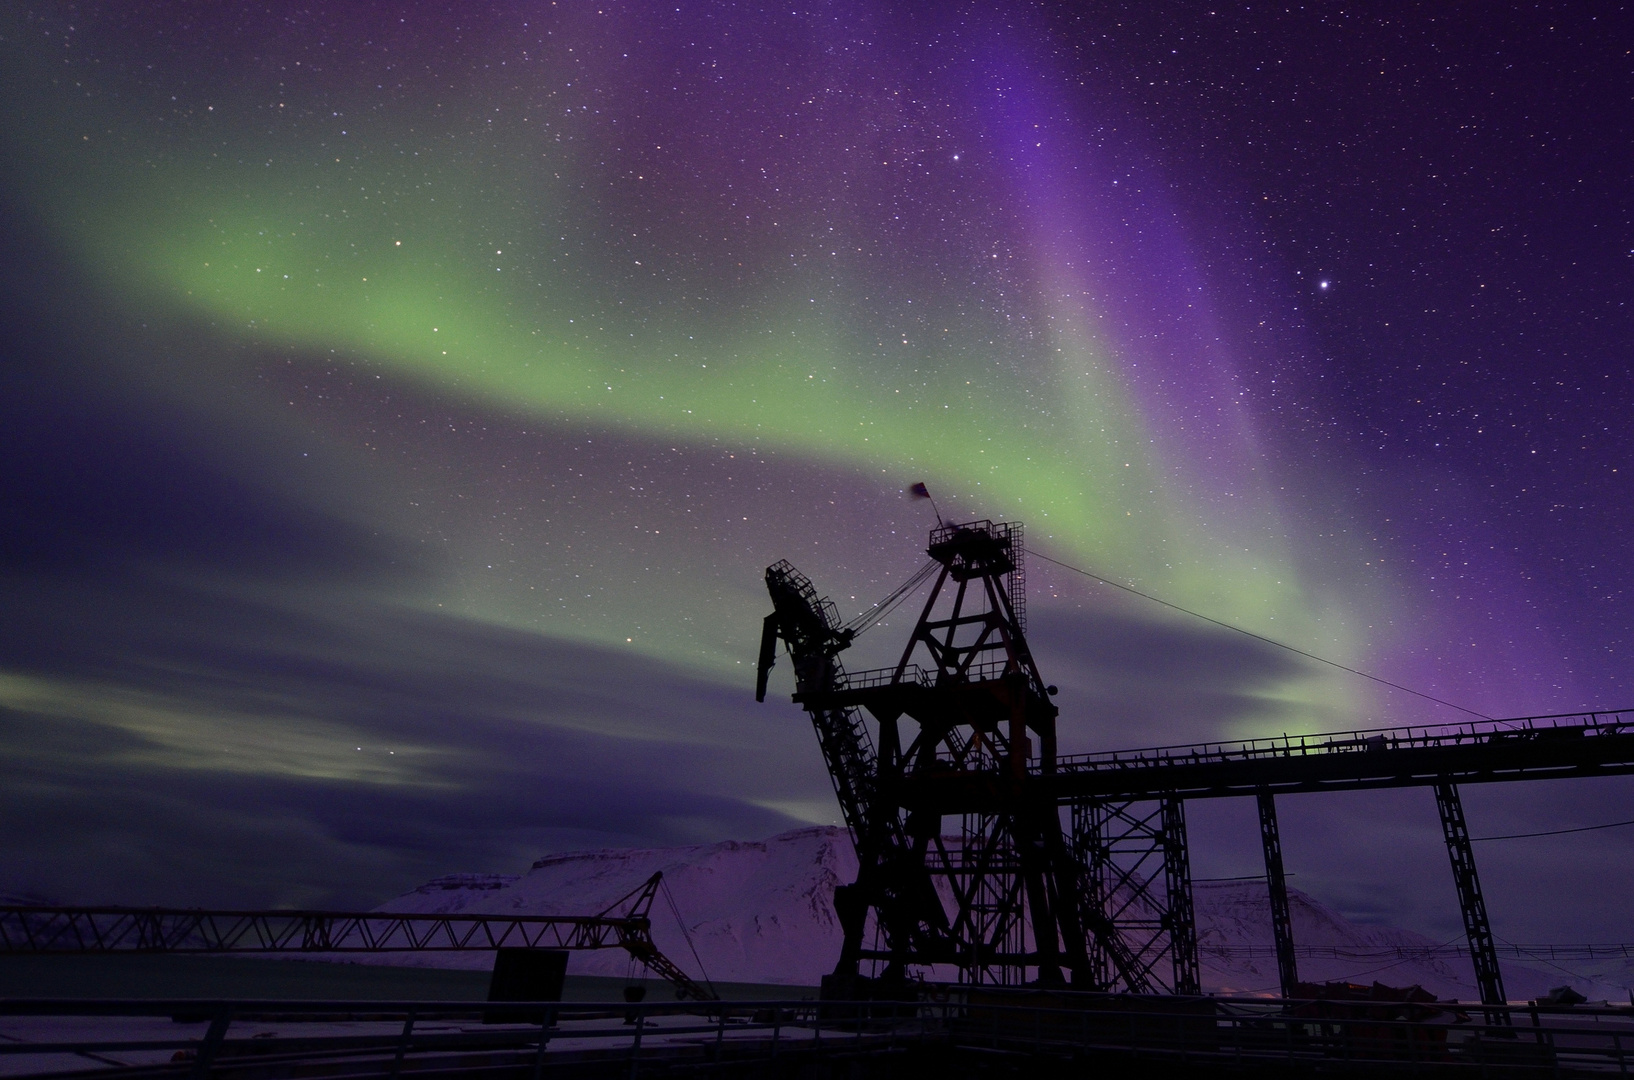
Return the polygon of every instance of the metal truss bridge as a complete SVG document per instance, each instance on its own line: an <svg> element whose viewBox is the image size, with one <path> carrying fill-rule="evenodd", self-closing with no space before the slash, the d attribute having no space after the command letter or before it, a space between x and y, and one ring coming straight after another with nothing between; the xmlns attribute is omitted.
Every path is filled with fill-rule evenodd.
<svg viewBox="0 0 1634 1080"><path fill-rule="evenodd" d="M845 934L839 962L824 986L828 996L866 996L870 979L899 986L911 970L958 969L962 983L1196 995L1201 985L1185 809L1189 800L1251 796L1257 805L1280 986L1289 999L1300 990L1278 822L1277 795L1419 786L1433 789L1481 1001L1495 1007L1505 1002L1497 949L1480 886L1459 787L1475 783L1616 776L1634 773L1634 709L1424 727L1356 731L1074 755L1058 753L1058 709L1025 640L1024 543L1018 522L939 523L930 535L928 568L908 582L935 580L895 667L849 673L840 662L862 625L840 623L834 605L787 561L768 567L765 578L774 609L764 620L755 696L763 701L781 641L794 668L796 701L810 715L860 860L857 881L836 891L836 912Z"/></svg>
<svg viewBox="0 0 1634 1080"><path fill-rule="evenodd" d="M1359 731L1061 757L1052 783L1057 798L1114 797L1163 791L1187 798L1386 788L1406 786L1617 775L1634 772L1634 710L1566 714L1447 726Z"/></svg>
<svg viewBox="0 0 1634 1080"><path fill-rule="evenodd" d="M1257 800L1280 978L1286 997L1299 987L1296 955L1316 955L1294 945L1290 920L1275 798L1279 794L1417 787L1434 789L1468 941L1459 951L1471 958L1483 1002L1498 1004L1505 1000L1497 949L1479 882L1458 786L1467 784L1634 774L1634 709L1554 715L1431 727L1367 730L1066 756L1028 771L1032 790L1070 813L1075 846L1086 869L1091 895L1105 908L1127 951L1122 972L1101 960L1104 982L1132 974L1147 981L1145 988L1195 992L1198 968L1183 803L1197 798L1252 797ZM922 814L998 812L1013 795L1003 777L959 769L956 761L943 757L930 769L912 771L901 783L902 806Z"/></svg>

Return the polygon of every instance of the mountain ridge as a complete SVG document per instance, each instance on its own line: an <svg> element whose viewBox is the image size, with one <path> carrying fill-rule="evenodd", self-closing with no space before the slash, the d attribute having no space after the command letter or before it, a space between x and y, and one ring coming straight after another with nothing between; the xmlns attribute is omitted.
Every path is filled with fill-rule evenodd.
<svg viewBox="0 0 1634 1080"><path fill-rule="evenodd" d="M665 880L652 909L652 936L661 950L695 976L724 981L814 987L839 954L841 932L832 904L834 886L854 880L858 864L848 835L843 828L814 826L755 841L732 841L664 848L596 849L555 853L536 860L527 874L454 874L437 878L376 908L389 912L578 915L602 912L661 870ZM1296 944L1335 949L1341 956L1299 956L1300 977L1306 981L1380 981L1395 985L1419 984L1439 998L1477 999L1473 975L1463 957L1392 957L1379 950L1413 953L1443 944L1402 928L1353 922L1306 893L1289 888L1290 915ZM1193 883L1203 989L1215 993L1275 993L1278 983L1266 888L1262 880ZM1619 997L1630 976L1627 964L1581 974L1504 961L1506 990L1512 1000L1535 998L1564 981L1593 998ZM571 973L632 978L641 973L621 950L574 952L568 965ZM408 962L425 966L479 968L492 963L486 953L420 953Z"/></svg>

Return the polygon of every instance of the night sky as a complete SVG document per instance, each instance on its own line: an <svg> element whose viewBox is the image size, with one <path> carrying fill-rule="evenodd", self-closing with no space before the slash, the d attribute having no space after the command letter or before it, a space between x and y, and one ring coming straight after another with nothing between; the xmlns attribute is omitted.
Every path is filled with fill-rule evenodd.
<svg viewBox="0 0 1634 1080"><path fill-rule="evenodd" d="M1634 73L1634 21L1622 5L882 4L859 0L792 9L725 3L286 5L8 4L0 15L0 349L0 740L6 771L0 890L71 902L369 906L442 872L517 871L550 850L745 839L839 818L816 744L780 664L768 705L752 698L766 564L789 557L850 617L919 566L932 511L905 490L923 480L947 517L1023 520L1034 551L1492 718L1634 706L1634 436ZM1472 718L1035 561L1029 566L1031 642L1061 706L1065 752ZM1354 916L1456 937L1458 914L1428 790L1283 800L1291 883ZM1511 941L1625 941L1634 828L1482 845L1478 854L1498 936ZM1465 789L1477 836L1634 818L1634 782ZM1251 806L1192 805L1195 874L1254 874L1259 857ZM869 632L846 660L861 668L901 647L901 618Z"/></svg>

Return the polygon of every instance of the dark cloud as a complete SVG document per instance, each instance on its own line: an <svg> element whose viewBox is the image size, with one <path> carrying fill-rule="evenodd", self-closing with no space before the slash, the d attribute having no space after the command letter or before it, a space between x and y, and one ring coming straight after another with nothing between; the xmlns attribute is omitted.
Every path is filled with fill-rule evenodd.
<svg viewBox="0 0 1634 1080"><path fill-rule="evenodd" d="M196 597L193 603L128 621L34 618L13 626L0 643L10 660L0 737L10 768L7 820L33 823L5 839L10 888L106 902L372 904L435 873L466 869L515 870L542 853L562 847L668 843L775 832L795 822L750 800L819 799L828 788L802 726L766 724L750 699L653 661L432 614L362 619L344 632L311 615L272 611L248 602ZM809 769L772 773L770 760L809 758Z"/></svg>
<svg viewBox="0 0 1634 1080"><path fill-rule="evenodd" d="M1029 639L1046 679L1060 682L1061 735L1064 752L1193 743L1224 737L1250 720L1259 735L1277 707L1263 697L1311 662L1285 650L1214 626L1146 622L1120 610L1076 610L1037 606L1031 616ZM1435 802L1428 787L1372 791L1290 795L1278 798L1285 864L1296 885L1354 920L1411 927L1442 941L1462 938L1462 923ZM1620 940L1619 926L1634 879L1634 827L1477 843L1476 856L1494 928L1503 939L1516 942ZM1494 837L1627 820L1634 778L1463 785L1463 799L1473 835ZM1257 818L1251 798L1191 801L1186 808L1193 870L1197 877L1232 877L1264 873ZM1284 704L1291 733L1323 729L1308 703ZM1443 713L1443 723L1469 719Z"/></svg>
<svg viewBox="0 0 1634 1080"><path fill-rule="evenodd" d="M1301 672L1306 661L1272 645L1201 622L1187 626L1173 619L1145 620L1111 606L1079 610L1035 605L1029 621L1029 640L1046 680L1059 685L1063 749L1081 750L1196 742L1216 738L1249 718L1261 722L1285 708L1304 725L1309 717L1266 697L1273 690Z"/></svg>

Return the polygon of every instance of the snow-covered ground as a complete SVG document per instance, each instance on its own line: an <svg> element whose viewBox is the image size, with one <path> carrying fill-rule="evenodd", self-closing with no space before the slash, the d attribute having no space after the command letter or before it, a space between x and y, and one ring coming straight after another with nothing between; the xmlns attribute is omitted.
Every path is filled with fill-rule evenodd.
<svg viewBox="0 0 1634 1080"><path fill-rule="evenodd" d="M700 964L710 980L815 986L837 959L841 935L832 905L834 886L854 880L857 864L847 833L837 827L796 829L763 841L652 849L586 851L547 856L522 876L465 874L439 878L381 906L382 911L438 913L589 914L600 912L662 870L668 896L661 893L652 910L653 938L670 958L696 976ZM1461 957L1399 959L1380 951L1427 948L1440 944L1406 929L1354 923L1304 893L1289 889L1293 933L1297 944L1339 951L1339 956L1300 956L1301 979L1419 984L1440 998L1477 999L1469 963ZM1194 883L1203 986L1212 992L1273 992L1277 982L1266 889L1260 881ZM1505 986L1511 1000L1536 998L1554 986L1568 983L1592 1000L1626 1001L1634 970L1627 962L1555 967L1504 962ZM621 950L573 953L568 970L576 974L628 977L636 973ZM426 953L390 962L477 968L492 964L487 953Z"/></svg>

